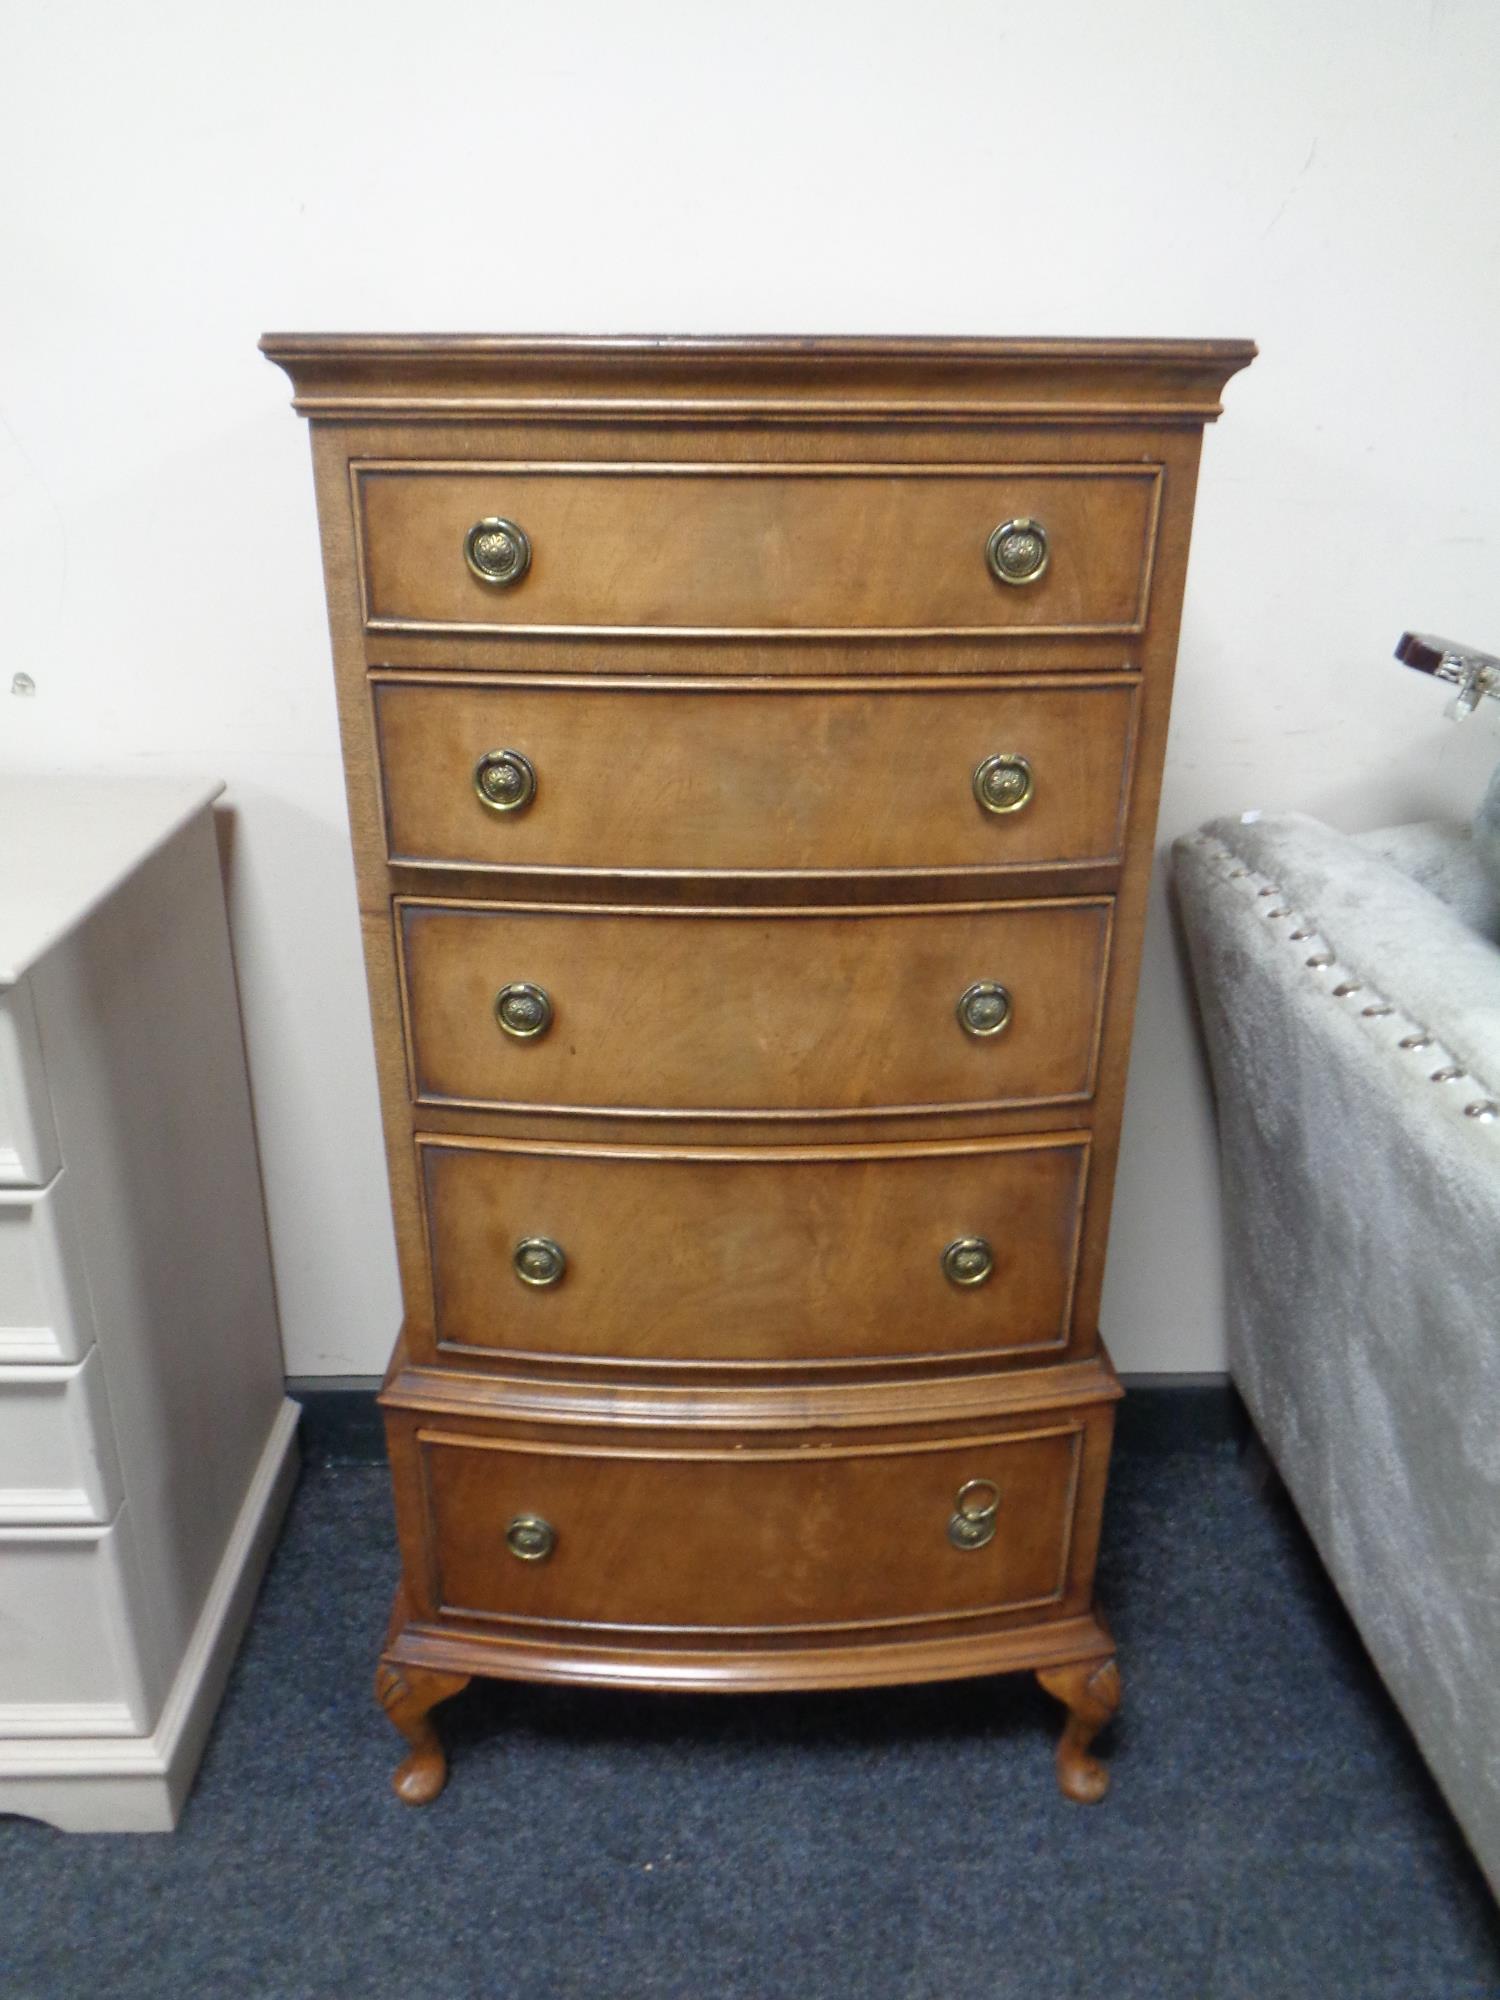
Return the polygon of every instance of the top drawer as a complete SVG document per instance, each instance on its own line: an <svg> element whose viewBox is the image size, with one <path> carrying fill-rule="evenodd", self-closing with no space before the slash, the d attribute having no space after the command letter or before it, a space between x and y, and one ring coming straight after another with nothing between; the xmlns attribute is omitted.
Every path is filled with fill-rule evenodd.
<svg viewBox="0 0 1500 2000"><path fill-rule="evenodd" d="M374 631L455 627L476 631L777 635L885 632L941 637L1016 632L1072 635L1139 632L1147 614L1160 484L1158 467L1028 467L513 464L474 466L367 462L354 466L364 617ZM521 529L525 540L476 550L478 563L511 560L511 580L489 583L476 574L465 548L472 529L490 520ZM1017 534L992 554L992 537L1009 523ZM1029 579L1006 581L1004 572L1038 569Z"/></svg>

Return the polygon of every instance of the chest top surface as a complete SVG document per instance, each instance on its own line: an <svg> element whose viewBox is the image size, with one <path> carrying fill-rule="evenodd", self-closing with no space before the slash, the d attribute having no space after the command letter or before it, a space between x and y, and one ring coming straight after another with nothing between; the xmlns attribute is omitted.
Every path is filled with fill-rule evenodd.
<svg viewBox="0 0 1500 2000"><path fill-rule="evenodd" d="M192 817L219 796L223 784L196 779L91 779L83 786L73 776L0 773L0 864L6 884L0 899L0 987L14 983Z"/></svg>

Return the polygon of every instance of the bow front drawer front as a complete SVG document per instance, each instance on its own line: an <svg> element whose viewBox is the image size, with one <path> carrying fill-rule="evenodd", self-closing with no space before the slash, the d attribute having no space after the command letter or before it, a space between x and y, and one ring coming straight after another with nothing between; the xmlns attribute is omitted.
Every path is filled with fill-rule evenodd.
<svg viewBox="0 0 1500 2000"><path fill-rule="evenodd" d="M1118 677L1075 684L935 683L893 692L861 683L770 691L740 682L707 687L482 681L380 675L373 687L390 854L397 860L517 869L849 873L1114 861L1119 855L1137 691Z"/></svg>
<svg viewBox="0 0 1500 2000"><path fill-rule="evenodd" d="M643 910L398 901L414 1094L418 1102L541 1111L754 1118L880 1115L1083 1099L1092 1086L1111 906L1105 899L1058 902L887 906L870 909Z"/></svg>
<svg viewBox="0 0 1500 2000"><path fill-rule="evenodd" d="M476 631L784 634L887 631L948 635L1022 632L1084 634L1140 632L1147 617L1160 483L1158 466L977 468L968 466L498 464L478 467L363 462L354 467L365 622L373 631L458 627Z"/></svg>
<svg viewBox="0 0 1500 2000"><path fill-rule="evenodd" d="M915 1146L703 1150L557 1146L424 1136L420 1142L440 1344L447 1350L596 1363L674 1364L723 1369L1005 1357L1063 1348L1067 1341L1088 1148L1085 1134Z"/></svg>
<svg viewBox="0 0 1500 2000"><path fill-rule="evenodd" d="M432 1511L430 1609L457 1618L702 1635L928 1623L1059 1606L1067 1592L1074 1508L1088 1426L1063 1412L1033 1429L936 1445L876 1441L853 1449L714 1444L673 1435L648 1452L592 1444L569 1449L415 1426L396 1441L395 1458L414 1452Z"/></svg>

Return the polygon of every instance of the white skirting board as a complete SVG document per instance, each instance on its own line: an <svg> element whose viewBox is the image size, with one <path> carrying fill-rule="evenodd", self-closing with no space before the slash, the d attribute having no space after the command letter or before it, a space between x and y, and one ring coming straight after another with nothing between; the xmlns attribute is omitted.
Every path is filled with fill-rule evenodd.
<svg viewBox="0 0 1500 2000"><path fill-rule="evenodd" d="M195 1773L295 1482L298 1405L287 1398L279 1408L204 1605L154 1731L146 1736L35 1737L0 1740L0 1811L36 1818L69 1832L169 1832L174 1830Z"/></svg>

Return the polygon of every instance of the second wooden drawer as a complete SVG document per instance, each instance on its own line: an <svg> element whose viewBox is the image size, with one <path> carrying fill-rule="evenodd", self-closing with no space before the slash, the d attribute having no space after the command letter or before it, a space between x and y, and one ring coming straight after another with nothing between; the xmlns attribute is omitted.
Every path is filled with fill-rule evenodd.
<svg viewBox="0 0 1500 2000"><path fill-rule="evenodd" d="M1114 861L1119 851L1136 693L1117 677L1061 684L940 683L889 691L868 685L664 687L638 683L555 683L378 676L372 685L391 858L513 869L862 872Z"/></svg>

